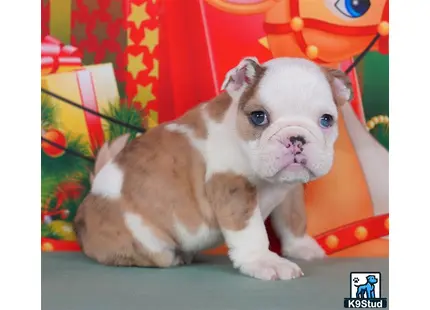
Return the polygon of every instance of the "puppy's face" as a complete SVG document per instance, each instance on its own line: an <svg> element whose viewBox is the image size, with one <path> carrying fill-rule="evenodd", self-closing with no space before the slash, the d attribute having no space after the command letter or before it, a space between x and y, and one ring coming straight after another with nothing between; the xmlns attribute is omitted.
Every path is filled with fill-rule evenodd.
<svg viewBox="0 0 430 310"><path fill-rule="evenodd" d="M235 125L238 135L239 143L252 168L257 176L271 182L307 182L327 174L332 166L334 151L334 144L338 136L338 106L351 98L351 90L347 78L341 71L325 69L305 59L283 58L274 59L261 65L254 59L246 58L234 70L230 71L224 84L237 106Z"/></svg>

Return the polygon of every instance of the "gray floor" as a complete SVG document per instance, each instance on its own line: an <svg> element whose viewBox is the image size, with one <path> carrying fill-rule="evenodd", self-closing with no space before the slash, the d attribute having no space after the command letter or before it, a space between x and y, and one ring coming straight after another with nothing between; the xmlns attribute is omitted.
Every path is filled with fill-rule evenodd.
<svg viewBox="0 0 430 310"><path fill-rule="evenodd" d="M354 271L380 271L382 275L382 297L388 297L388 259L329 259L311 263L299 262L306 276L302 278L289 281L266 282L253 279L238 274L225 257L201 257L195 265L170 269L153 269L106 267L94 263L79 253L42 253L42 310L148 310L259 310L330 310L343 309L343 299L349 296L349 272Z"/></svg>

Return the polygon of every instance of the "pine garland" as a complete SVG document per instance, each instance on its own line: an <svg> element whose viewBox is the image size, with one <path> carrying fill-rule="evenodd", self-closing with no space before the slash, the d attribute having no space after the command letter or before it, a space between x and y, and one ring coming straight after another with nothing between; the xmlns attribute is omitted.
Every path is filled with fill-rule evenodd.
<svg viewBox="0 0 430 310"><path fill-rule="evenodd" d="M51 104L49 100L49 96L42 94L41 105L41 127L46 130L49 128L56 127L57 124L55 115L56 111L55 106Z"/></svg>
<svg viewBox="0 0 430 310"><path fill-rule="evenodd" d="M141 127L142 125L142 119L140 113L140 111L131 105L123 103L115 102L117 103L110 104L106 110L105 108L104 114L121 121L134 126ZM114 123L108 122L105 126L105 130L109 136L108 140L111 141L116 138L124 134L129 133L130 135L129 141L135 138L138 132L120 125Z"/></svg>

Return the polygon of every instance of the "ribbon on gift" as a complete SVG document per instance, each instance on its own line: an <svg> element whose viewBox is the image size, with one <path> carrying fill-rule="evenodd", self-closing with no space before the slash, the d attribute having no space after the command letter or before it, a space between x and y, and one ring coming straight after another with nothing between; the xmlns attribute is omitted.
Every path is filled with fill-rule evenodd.
<svg viewBox="0 0 430 310"><path fill-rule="evenodd" d="M112 64L99 64L101 65L84 66L79 68L79 70L73 70L66 72L51 74L42 77L42 87L60 96L68 99L90 110L101 113L113 103L119 100L118 92ZM104 126L107 123L98 116L70 105L57 98L50 97L51 104L57 106L58 128L69 134L71 138L75 138L88 145L90 150L94 152L103 145L105 138Z"/></svg>
<svg viewBox="0 0 430 310"><path fill-rule="evenodd" d="M71 45L65 45L60 41L53 37L48 35L42 40L41 47L41 67L42 75L45 75L58 72L71 71L82 66L82 56L78 48Z"/></svg>

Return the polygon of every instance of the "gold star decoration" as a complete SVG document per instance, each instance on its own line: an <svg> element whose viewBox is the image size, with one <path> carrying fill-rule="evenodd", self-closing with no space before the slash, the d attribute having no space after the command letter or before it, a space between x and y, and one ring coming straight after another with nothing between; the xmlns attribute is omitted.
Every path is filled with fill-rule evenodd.
<svg viewBox="0 0 430 310"><path fill-rule="evenodd" d="M136 102L140 103L141 107L144 108L146 107L147 103L155 99L157 99L156 98L152 92L152 85L151 83L146 86L138 85L137 88L137 93L135 97L133 99L134 102Z"/></svg>
<svg viewBox="0 0 430 310"><path fill-rule="evenodd" d="M130 54L128 56L128 71L130 72L134 79L136 79L139 73L140 72L147 69L147 68L143 62L143 53L141 53L135 56Z"/></svg>
<svg viewBox="0 0 430 310"><path fill-rule="evenodd" d="M160 29L156 28L153 30L152 30L145 28L144 31L145 36L143 42L142 42L144 46L148 47L148 48L151 54L152 53L157 45L158 45L159 37L159 30Z"/></svg>
<svg viewBox="0 0 430 310"><path fill-rule="evenodd" d="M150 129L156 127L158 124L158 112L153 110L150 110L148 115L146 117L146 121L148 129Z"/></svg>
<svg viewBox="0 0 430 310"><path fill-rule="evenodd" d="M146 11L147 2L145 2L140 5L131 4L131 12L129 16L129 20L133 22L135 24L136 28L140 28L141 24L145 21L150 19L149 15Z"/></svg>
<svg viewBox="0 0 430 310"><path fill-rule="evenodd" d="M158 78L159 74L159 64L158 60L154 58L153 61L153 67L150 73L149 74L150 77Z"/></svg>

